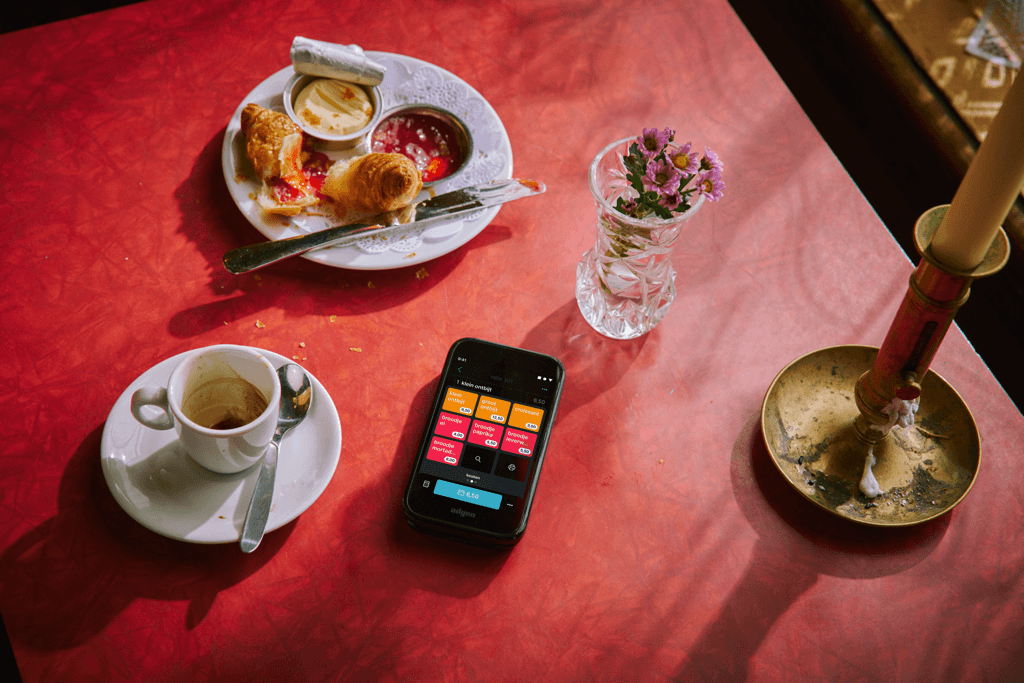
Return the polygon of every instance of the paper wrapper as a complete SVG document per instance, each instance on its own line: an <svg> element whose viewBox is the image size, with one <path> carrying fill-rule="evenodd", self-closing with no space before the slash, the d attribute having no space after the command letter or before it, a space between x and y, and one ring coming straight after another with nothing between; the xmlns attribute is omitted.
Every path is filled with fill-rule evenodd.
<svg viewBox="0 0 1024 683"><path fill-rule="evenodd" d="M291 49L291 59L295 70L303 74L341 80L347 82L373 86L379 85L383 80L386 68L365 56L363 50L357 45L346 46L295 36Z"/></svg>

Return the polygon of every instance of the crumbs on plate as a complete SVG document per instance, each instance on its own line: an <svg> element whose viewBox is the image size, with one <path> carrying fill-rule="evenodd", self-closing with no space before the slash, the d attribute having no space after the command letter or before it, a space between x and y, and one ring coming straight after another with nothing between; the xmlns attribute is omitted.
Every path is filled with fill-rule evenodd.
<svg viewBox="0 0 1024 683"><path fill-rule="evenodd" d="M362 352L362 351L361 347L350 347L349 350L355 352Z"/></svg>
<svg viewBox="0 0 1024 683"><path fill-rule="evenodd" d="M420 280L424 279L430 275L425 267L420 269L415 273L415 277Z"/></svg>

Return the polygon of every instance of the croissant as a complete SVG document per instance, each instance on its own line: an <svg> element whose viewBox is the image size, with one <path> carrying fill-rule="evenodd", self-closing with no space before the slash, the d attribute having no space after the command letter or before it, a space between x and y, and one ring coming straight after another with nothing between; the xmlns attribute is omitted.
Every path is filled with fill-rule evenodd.
<svg viewBox="0 0 1024 683"><path fill-rule="evenodd" d="M353 159L348 162L340 161L331 166L320 189L321 193L335 201L342 209L375 214L397 210L410 204L422 188L422 179L419 171L411 160L399 153L378 153L374 152Z"/></svg>
<svg viewBox="0 0 1024 683"><path fill-rule="evenodd" d="M302 130L286 115L249 102L241 113L241 129L246 141L246 155L264 182L256 200L264 210L270 213L297 215L304 208L317 203L318 199L303 170Z"/></svg>

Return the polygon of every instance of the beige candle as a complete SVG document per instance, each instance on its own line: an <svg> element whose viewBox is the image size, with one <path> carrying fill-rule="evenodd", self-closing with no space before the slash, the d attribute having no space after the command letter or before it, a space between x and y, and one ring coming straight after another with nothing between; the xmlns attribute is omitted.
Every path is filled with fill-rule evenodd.
<svg viewBox="0 0 1024 683"><path fill-rule="evenodd" d="M937 260L952 269L960 271L970 271L980 264L1024 183L1024 78L1016 78L954 197L950 207L936 231L931 244L931 252Z"/></svg>

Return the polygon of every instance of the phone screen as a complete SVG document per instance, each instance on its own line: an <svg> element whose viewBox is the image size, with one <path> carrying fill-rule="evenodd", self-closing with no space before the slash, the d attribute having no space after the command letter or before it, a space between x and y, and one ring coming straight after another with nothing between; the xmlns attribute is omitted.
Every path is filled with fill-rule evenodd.
<svg viewBox="0 0 1024 683"><path fill-rule="evenodd" d="M404 500L407 518L413 527L483 544L512 545L524 531L564 379L562 364L551 356L467 338L456 342L449 352Z"/></svg>

